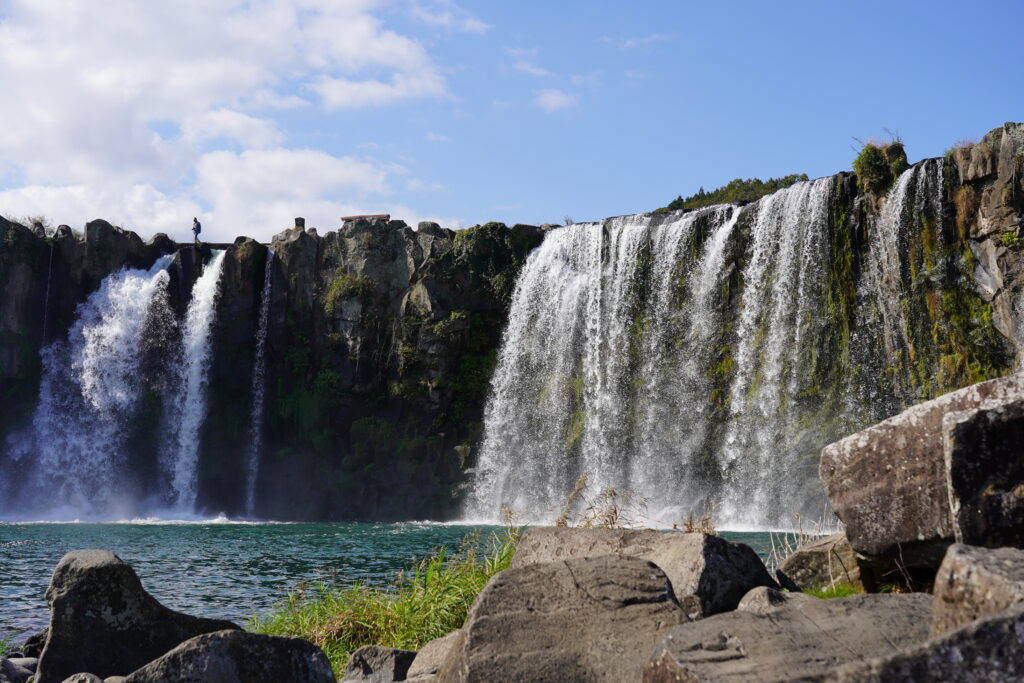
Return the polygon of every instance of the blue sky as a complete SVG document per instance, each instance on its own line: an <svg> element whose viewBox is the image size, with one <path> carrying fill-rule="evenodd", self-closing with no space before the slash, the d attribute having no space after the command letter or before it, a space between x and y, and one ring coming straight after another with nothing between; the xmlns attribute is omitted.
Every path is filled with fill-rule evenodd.
<svg viewBox="0 0 1024 683"><path fill-rule="evenodd" d="M1020 37L1024 4L1017 2L780 2L515 2L451 2L447 0L214 0L71 2L66 0L0 1L0 78L6 106L0 108L0 215L40 215L75 226L100 216L149 236L158 230L186 238L192 215L200 215L211 241L247 234L266 240L300 214L322 230L335 229L342 214L387 211L410 222L431 219L456 228L490 220L536 223L587 220L654 209L678 195L716 187L737 176L824 175L849 168L854 137L882 136L884 126L900 133L912 160L939 155L960 138L977 138L1004 121L1024 119Z"/></svg>

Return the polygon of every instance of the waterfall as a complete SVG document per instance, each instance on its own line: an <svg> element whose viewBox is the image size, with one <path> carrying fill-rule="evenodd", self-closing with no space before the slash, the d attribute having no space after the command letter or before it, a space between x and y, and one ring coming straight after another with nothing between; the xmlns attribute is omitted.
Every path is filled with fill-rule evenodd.
<svg viewBox="0 0 1024 683"><path fill-rule="evenodd" d="M185 318L182 335L182 356L179 362L175 388L167 406L166 422L169 428L164 456L164 466L170 475L169 501L173 508L181 512L192 513L195 505L198 474L199 433L206 414L207 372L211 355L210 336L215 317L220 278L225 252L215 250L215 254L193 286L192 294Z"/></svg>
<svg viewBox="0 0 1024 683"><path fill-rule="evenodd" d="M659 509L685 504L702 496L700 485L686 471L703 466L698 461L710 435L702 417L710 373L717 362L715 331L723 311L724 254L737 222L738 207L713 207L694 212L618 217L599 223L577 224L552 231L528 259L518 281L485 415L485 432L474 484L465 510L468 518L495 519L505 506L533 521L554 517L577 475L586 472L595 488L638 492Z"/></svg>
<svg viewBox="0 0 1024 683"><path fill-rule="evenodd" d="M55 241L51 241L50 244L46 285L44 300L43 315L43 329L42 333L41 346L45 346L47 342L48 336L49 310L49 304L51 287L53 260L53 255L55 247Z"/></svg>
<svg viewBox="0 0 1024 683"><path fill-rule="evenodd" d="M23 500L21 509L8 508L12 512L36 510L44 499L48 514L58 517L119 514L130 494L125 489L127 482L124 448L132 421L138 413L145 385L140 370L147 345L147 330L163 321L162 311L168 310L167 294L169 257L161 258L149 271L125 269L109 275L76 311L76 319L66 338L42 348L42 372L39 397L30 429L14 438L10 452L15 460L25 463L28 500Z"/></svg>
<svg viewBox="0 0 1024 683"><path fill-rule="evenodd" d="M817 470L820 448L910 404L993 375L1002 366L1003 344L986 320L987 305L974 289L966 239L948 221L945 161L930 158L903 171L883 199L852 194L853 178L839 176L798 183L743 207L719 206L687 212L627 216L552 230L527 260L517 282L484 417L484 434L464 511L466 519L497 520L505 507L526 521L546 522L557 515L579 474L587 474L591 495L608 487L647 502L646 523L677 523L683 513L711 509L717 523L742 529L791 525L794 513L819 517L827 513Z"/></svg>
<svg viewBox="0 0 1024 683"><path fill-rule="evenodd" d="M255 491L259 470L259 464L265 401L266 344L269 322L274 252L268 248L266 258L258 321L252 381L252 403L246 463L247 472L245 510L247 515L254 516Z"/></svg>

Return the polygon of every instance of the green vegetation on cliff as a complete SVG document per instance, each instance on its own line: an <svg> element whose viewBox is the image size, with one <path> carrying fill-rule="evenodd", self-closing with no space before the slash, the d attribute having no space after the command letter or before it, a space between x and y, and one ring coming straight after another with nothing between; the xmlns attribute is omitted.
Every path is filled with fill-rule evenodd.
<svg viewBox="0 0 1024 683"><path fill-rule="evenodd" d="M379 587L358 583L349 587L339 588L326 584L312 586L300 585L275 611L264 617L256 617L247 625L250 631L272 635L306 638L323 648L339 678L343 675L349 655L360 647L371 645L417 650L431 640L442 637L461 627L474 600L493 575L509 567L519 541L519 529L510 528L501 534L493 534L487 552L479 552L479 537L469 536L458 553L452 555L444 548L397 575L390 586Z"/></svg>
<svg viewBox="0 0 1024 683"><path fill-rule="evenodd" d="M701 187L697 193L685 198L680 196L658 211L671 211L685 209L692 209L719 204L735 203L742 204L748 203L767 195L790 186L799 181L806 181L809 177L805 174L793 174L777 178L770 178L765 182L758 178L746 179L737 178L720 188L707 192Z"/></svg>

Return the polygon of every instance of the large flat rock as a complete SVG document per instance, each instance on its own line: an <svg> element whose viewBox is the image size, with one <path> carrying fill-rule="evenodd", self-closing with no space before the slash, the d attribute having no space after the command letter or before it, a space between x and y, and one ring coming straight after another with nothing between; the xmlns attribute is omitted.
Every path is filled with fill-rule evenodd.
<svg viewBox="0 0 1024 683"><path fill-rule="evenodd" d="M934 590L934 613L931 634L937 636L965 625L977 619L1003 611L1024 600L1024 550L1012 548L990 549L954 544L948 550L936 578Z"/></svg>
<svg viewBox="0 0 1024 683"><path fill-rule="evenodd" d="M520 567L542 562L605 555L632 556L651 561L666 573L679 600L690 594L698 597L705 615L734 609L747 592L758 586L777 587L763 563L749 546L702 533L660 532L648 530L550 527L534 527L524 531L511 567Z"/></svg>
<svg viewBox="0 0 1024 683"><path fill-rule="evenodd" d="M37 683L59 683L72 674L87 672L103 677L128 674L194 636L207 632L239 628L231 622L190 616L166 608L144 590L134 570L111 552L103 550L78 550L66 554L55 569L46 596L51 612L47 641L42 651L38 668Z"/></svg>
<svg viewBox="0 0 1024 683"><path fill-rule="evenodd" d="M855 551L875 556L900 555L904 564L938 567L947 544L955 537L947 489L943 437L943 418L948 413L995 405L1024 397L1024 374L1017 374L977 384L912 407L896 416L825 447L820 461L820 475L833 510L844 523L847 537Z"/></svg>
<svg viewBox="0 0 1024 683"><path fill-rule="evenodd" d="M1013 608L971 623L961 628L902 652L878 658L865 663L850 663L830 673L824 680L834 683L900 683L923 681L955 681L959 683L982 683L1019 681L1024 680L1024 603L1018 603Z"/></svg>
<svg viewBox="0 0 1024 683"><path fill-rule="evenodd" d="M715 616L676 627L658 644L643 672L644 683L694 682L701 681L760 682L802 680L817 680L836 667L849 662L862 662L883 654L894 654L925 641L931 616L931 597L925 594L883 595L875 594L840 599L800 601L761 613L735 612Z"/></svg>
<svg viewBox="0 0 1024 683"><path fill-rule="evenodd" d="M483 681L620 682L638 680L649 652L669 628L688 621L687 613L677 604L665 573L651 562L633 557L602 556L537 564L506 570L495 575L474 602L464 626L455 638L436 680L440 683L452 681Z"/></svg>

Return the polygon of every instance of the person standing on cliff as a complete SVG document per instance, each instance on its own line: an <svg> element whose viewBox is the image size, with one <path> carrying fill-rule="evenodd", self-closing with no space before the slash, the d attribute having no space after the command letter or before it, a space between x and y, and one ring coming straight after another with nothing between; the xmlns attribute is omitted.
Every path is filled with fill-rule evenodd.
<svg viewBox="0 0 1024 683"><path fill-rule="evenodd" d="M198 236L201 231L201 224L195 216L193 219L193 224L192 231L194 235L194 239L197 246L200 242Z"/></svg>

